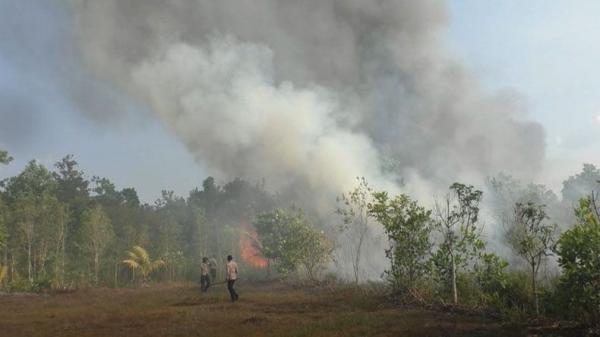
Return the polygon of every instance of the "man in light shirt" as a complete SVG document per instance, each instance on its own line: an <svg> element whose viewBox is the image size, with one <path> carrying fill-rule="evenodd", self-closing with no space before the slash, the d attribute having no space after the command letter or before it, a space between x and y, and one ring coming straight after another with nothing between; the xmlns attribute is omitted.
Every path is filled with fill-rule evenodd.
<svg viewBox="0 0 600 337"><path fill-rule="evenodd" d="M238 268L237 263L233 261L233 259L231 255L230 254L227 258L226 273L226 278L228 286L228 289L231 297L231 301L233 302L237 301L239 297L234 288L234 284L238 276Z"/></svg>

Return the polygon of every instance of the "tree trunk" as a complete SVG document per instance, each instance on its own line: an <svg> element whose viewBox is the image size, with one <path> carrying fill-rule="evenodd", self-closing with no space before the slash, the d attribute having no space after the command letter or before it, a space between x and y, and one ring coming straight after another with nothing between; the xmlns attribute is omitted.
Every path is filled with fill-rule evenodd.
<svg viewBox="0 0 600 337"><path fill-rule="evenodd" d="M455 305L459 304L458 303L457 285L456 276L456 266L454 254L452 252L451 256L452 270L452 280L453 296L453 300Z"/></svg>
<svg viewBox="0 0 600 337"><path fill-rule="evenodd" d="M28 278L31 283L33 281L32 276L32 269L31 252L31 243L28 239Z"/></svg>
<svg viewBox="0 0 600 337"><path fill-rule="evenodd" d="M61 260L61 286L64 287L65 287L66 282L65 277L65 269L66 247L66 235L63 235L63 238L61 250L62 250L61 255L62 253Z"/></svg>
<svg viewBox="0 0 600 337"><path fill-rule="evenodd" d="M117 288L118 286L118 267L119 263L117 259L115 262L114 275L114 287Z"/></svg>
<svg viewBox="0 0 600 337"><path fill-rule="evenodd" d="M368 229L368 227L365 227L365 229L363 229L359 238L358 246L357 247L355 259L354 264L354 268L355 284L359 284L359 278L360 266L359 268L361 254L362 246L366 232Z"/></svg>
<svg viewBox="0 0 600 337"><path fill-rule="evenodd" d="M539 311L539 301L536 286L536 264L534 263L532 263L532 280L531 278L532 283L532 287L534 298L534 303L536 314L537 315L539 316L540 312Z"/></svg>
<svg viewBox="0 0 600 337"><path fill-rule="evenodd" d="M98 285L99 265L99 253L97 252L95 252L94 257L94 282L97 287Z"/></svg>

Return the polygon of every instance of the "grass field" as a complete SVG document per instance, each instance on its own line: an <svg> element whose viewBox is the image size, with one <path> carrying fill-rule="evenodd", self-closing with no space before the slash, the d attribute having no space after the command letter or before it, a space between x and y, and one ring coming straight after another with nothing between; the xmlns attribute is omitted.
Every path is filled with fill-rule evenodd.
<svg viewBox="0 0 600 337"><path fill-rule="evenodd" d="M274 283L266 285L239 285L240 300L235 303L229 303L226 286L216 285L205 294L199 292L199 288L193 284L154 285L150 287L135 289L93 289L53 295L0 295L0 337L65 336L96 336L100 337L137 336L306 336L528 336L527 331L484 318L395 306L383 297L369 292L349 288L325 289L298 289Z"/></svg>

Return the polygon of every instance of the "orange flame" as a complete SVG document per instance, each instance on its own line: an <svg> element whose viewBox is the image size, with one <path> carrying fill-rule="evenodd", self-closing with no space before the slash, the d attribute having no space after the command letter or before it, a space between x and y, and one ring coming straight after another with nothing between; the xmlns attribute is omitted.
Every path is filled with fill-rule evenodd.
<svg viewBox="0 0 600 337"><path fill-rule="evenodd" d="M259 256L259 252L253 243L257 241L257 234L255 229L244 219L241 222L242 235L241 235L239 243L240 253L241 259L246 263L254 267L259 268L267 268L267 260Z"/></svg>

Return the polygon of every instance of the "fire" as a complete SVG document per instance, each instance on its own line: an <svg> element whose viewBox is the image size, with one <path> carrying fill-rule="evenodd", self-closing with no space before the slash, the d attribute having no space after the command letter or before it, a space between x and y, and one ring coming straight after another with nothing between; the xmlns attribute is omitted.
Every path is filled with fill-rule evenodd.
<svg viewBox="0 0 600 337"><path fill-rule="evenodd" d="M244 218L241 222L242 235L241 235L239 244L240 252L241 259L246 263L254 267L259 268L267 268L267 260L259 256L259 252L253 243L257 241L257 234L255 230Z"/></svg>

